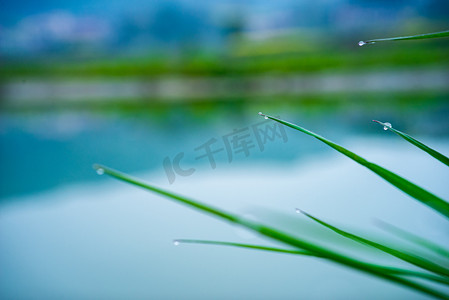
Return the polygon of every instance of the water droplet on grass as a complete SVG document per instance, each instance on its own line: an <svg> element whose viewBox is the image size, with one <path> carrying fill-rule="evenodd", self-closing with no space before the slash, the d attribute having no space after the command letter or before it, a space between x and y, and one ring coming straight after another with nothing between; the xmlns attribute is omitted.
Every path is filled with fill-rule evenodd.
<svg viewBox="0 0 449 300"><path fill-rule="evenodd" d="M177 246L181 243L177 240L174 240L173 242L174 246Z"/></svg>
<svg viewBox="0 0 449 300"><path fill-rule="evenodd" d="M104 173L104 169L102 168L98 168L96 171L97 174L99 175L103 175Z"/></svg>
<svg viewBox="0 0 449 300"><path fill-rule="evenodd" d="M259 115L264 117L264 119L268 119L268 116L264 114L261 112L258 113Z"/></svg>
<svg viewBox="0 0 449 300"><path fill-rule="evenodd" d="M392 124L388 122L383 123L384 127L383 128L384 130L388 130L388 129L392 128Z"/></svg>
<svg viewBox="0 0 449 300"><path fill-rule="evenodd" d="M373 41L359 41L358 44L359 46L363 46L369 44L374 44L377 42Z"/></svg>
<svg viewBox="0 0 449 300"><path fill-rule="evenodd" d="M301 213L301 210L298 208L296 208L295 211L298 215L299 214Z"/></svg>

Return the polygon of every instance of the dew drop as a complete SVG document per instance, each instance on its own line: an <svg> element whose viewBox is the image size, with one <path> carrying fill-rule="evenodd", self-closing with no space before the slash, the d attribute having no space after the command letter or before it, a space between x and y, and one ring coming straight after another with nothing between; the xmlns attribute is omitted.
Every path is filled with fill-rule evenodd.
<svg viewBox="0 0 449 300"><path fill-rule="evenodd" d="M104 173L104 169L102 168L98 168L96 171L97 174L99 175L103 175Z"/></svg>
<svg viewBox="0 0 449 300"><path fill-rule="evenodd" d="M177 240L174 240L173 242L174 246L177 246L181 243Z"/></svg>
<svg viewBox="0 0 449 300"><path fill-rule="evenodd" d="M264 119L268 119L268 116L264 114L261 112L258 113L259 115L264 117Z"/></svg>
<svg viewBox="0 0 449 300"><path fill-rule="evenodd" d="M387 122L383 123L384 127L383 128L384 130L388 130L388 129L392 128L392 124Z"/></svg>
<svg viewBox="0 0 449 300"><path fill-rule="evenodd" d="M295 211L298 215L299 214L301 213L301 210L298 208L296 208Z"/></svg>
<svg viewBox="0 0 449 300"><path fill-rule="evenodd" d="M363 41L359 41L358 44L360 46L364 46L366 43L367 45L367 43Z"/></svg>

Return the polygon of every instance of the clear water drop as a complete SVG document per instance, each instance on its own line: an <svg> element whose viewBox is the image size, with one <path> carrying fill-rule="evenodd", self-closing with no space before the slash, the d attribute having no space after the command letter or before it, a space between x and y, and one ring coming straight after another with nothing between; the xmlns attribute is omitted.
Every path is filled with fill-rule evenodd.
<svg viewBox="0 0 449 300"><path fill-rule="evenodd" d="M174 246L177 246L181 243L177 240L174 240L173 242Z"/></svg>
<svg viewBox="0 0 449 300"><path fill-rule="evenodd" d="M295 211L298 215L299 214L301 213L301 210L298 208L296 208Z"/></svg>
<svg viewBox="0 0 449 300"><path fill-rule="evenodd" d="M98 168L96 171L97 174L99 175L103 175L104 173L104 169L102 168Z"/></svg>
<svg viewBox="0 0 449 300"><path fill-rule="evenodd" d="M383 123L384 127L383 128L384 130L388 130L388 129L392 128L392 124L388 122Z"/></svg>
<svg viewBox="0 0 449 300"><path fill-rule="evenodd" d="M269 117L261 112L257 113L261 116L264 116L265 119L269 119L267 118Z"/></svg>
<svg viewBox="0 0 449 300"><path fill-rule="evenodd" d="M359 46L363 46L367 44L367 43L363 41L359 41L358 44Z"/></svg>

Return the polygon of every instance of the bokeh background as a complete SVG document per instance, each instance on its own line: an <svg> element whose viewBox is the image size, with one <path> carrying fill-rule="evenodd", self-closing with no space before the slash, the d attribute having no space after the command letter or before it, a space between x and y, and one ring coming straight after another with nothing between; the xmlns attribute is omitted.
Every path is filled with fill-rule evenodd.
<svg viewBox="0 0 449 300"><path fill-rule="evenodd" d="M449 4L443 0L383 1L346 0L212 1L175 0L16 1L0 0L0 298L5 299L263 299L426 298L403 288L317 259L210 246L190 245L172 246L174 238L195 238L265 244L272 243L167 200L95 173L91 165L100 163L131 174L181 194L290 230L301 236L326 241L333 239L293 212L298 207L327 220L371 234L384 233L373 220L384 220L449 246L449 228L442 218L354 163L311 138L260 118L258 111L279 116L325 136L427 188L444 198L449 196L447 169L370 120L374 119L387 122L449 155L449 39L381 43L360 47L357 41L371 39L448 30Z"/></svg>

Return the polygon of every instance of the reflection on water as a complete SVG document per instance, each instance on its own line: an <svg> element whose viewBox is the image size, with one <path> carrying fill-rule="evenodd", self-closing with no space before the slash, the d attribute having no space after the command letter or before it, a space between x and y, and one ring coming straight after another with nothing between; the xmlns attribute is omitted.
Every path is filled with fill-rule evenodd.
<svg viewBox="0 0 449 300"><path fill-rule="evenodd" d="M259 131L260 120L255 113L253 118L230 123L225 125L217 121L211 122L206 120L207 125L200 120L193 120L194 116L187 116L183 113L182 119L178 120L168 117L166 124L153 120L151 114L134 117L106 116L87 114L67 114L63 113L26 116L4 116L1 137L2 151L2 197L20 193L38 192L62 184L75 181L97 180L91 167L95 163L101 163L128 171L157 170L164 170L164 162L168 160L172 164L172 160L182 153L182 164L188 164L196 168L200 166L214 169L228 164L264 158L275 158L281 161L291 159L293 153L283 153L276 149L278 144L271 132L269 143L254 132ZM284 133L283 143L288 142L284 128L272 123L271 127L276 126ZM200 154L206 150L214 153L210 155ZM242 148L235 150L234 144Z"/></svg>
<svg viewBox="0 0 449 300"><path fill-rule="evenodd" d="M310 74L304 73L284 75L262 74L264 75L219 77L190 77L168 76L157 78L140 78L112 79L108 78L100 79L43 79L11 80L2 85L4 105L15 107L26 105L36 105L78 102L83 101L112 102L117 99L157 99L167 101L212 101L217 98L242 97L261 97L287 95L295 97L314 94L332 94L346 92L372 93L381 91L396 92L448 91L449 73L446 68L436 67L425 68L390 69L377 71L359 70L355 72L339 72Z"/></svg>
<svg viewBox="0 0 449 300"><path fill-rule="evenodd" d="M287 101L275 104L230 102L216 105L199 104L193 108L189 105L176 105L166 109L162 107L143 107L129 113L56 112L36 113L3 113L0 120L0 151L1 169L0 198L4 201L12 195L39 192L72 182L80 182L98 180L92 169L93 163L100 163L128 172L151 170L167 173L167 181L182 180L187 176L195 176L195 170L205 170L261 161L268 161L286 164L298 159L307 160L309 156L331 151L316 141L288 128L278 127L270 121L266 121L256 114L261 110L299 124L340 143L354 135L381 135L392 138L390 134L382 132L371 120L390 121L398 128L419 136L447 136L449 129L448 119L442 117L449 108L447 101L434 100L425 102L410 102L403 106L399 103L377 102L360 105L355 101L350 105L323 100L319 105L295 104Z"/></svg>
<svg viewBox="0 0 449 300"><path fill-rule="evenodd" d="M296 217L293 225L272 216L270 223L311 239L319 238L309 224L294 212L297 207L325 219L363 230L374 230L372 219L382 219L448 246L448 226L441 217L392 187L368 171L329 149L315 140L288 128L283 133L272 122L257 115L262 111L299 123L420 184L447 200L449 192L446 182L434 178L448 178L447 168L369 120L373 118L390 122L397 128L418 136L443 153L449 154L447 119L439 117L447 108L447 101L434 100L424 104L420 102L394 103L382 102L342 105L327 100L315 105L284 103L222 103L212 107L205 104L195 106L145 107L137 109L104 112L2 113L0 129L1 157L0 250L0 289L5 299L54 298L152 298L156 299L241 298L318 298L349 299L361 294L389 298L421 298L413 292L318 260L222 247L191 245L173 246L173 239L194 238L265 244L269 242L240 232L229 225L133 187L96 174L91 165L99 163L127 172L133 173L160 186L234 212L266 220L254 207L277 211ZM164 161L171 163L172 182ZM271 137L257 136L261 127ZM392 262L390 257L376 256L379 261ZM205 150L209 144L214 164Z"/></svg>
<svg viewBox="0 0 449 300"><path fill-rule="evenodd" d="M272 245L269 241L241 234L229 225L139 189L105 177L102 182L71 185L43 193L8 199L17 204L2 206L0 222L0 275L3 279L0 287L5 298L23 299L34 298L115 298L189 299L222 298L244 299L251 298L309 298L342 299L355 298L363 292L365 299L392 298L427 299L406 289L312 258L203 245L173 245L173 240L179 238L196 238ZM277 227L284 227L307 239L319 239L313 226L295 213L296 206L321 218L361 231L376 231L372 220L381 219L449 246L447 221L386 183L370 172L335 153L329 152L307 160L291 160L288 164L270 163L263 161L230 165L212 170L207 169L177 182L170 189L233 212L255 216L262 220L267 218L252 207L278 211L298 220L287 225L275 218L269 221ZM401 141L381 138L359 139L346 140L347 146L370 160L375 161L434 191L438 195L448 199L449 190L445 181L433 179L448 177L448 170L420 151L410 151L410 147ZM163 173L157 171L138 175L167 188L169 185ZM368 252L370 257L385 263L401 264L390 257ZM449 153L449 144L433 140L431 144L445 153Z"/></svg>

